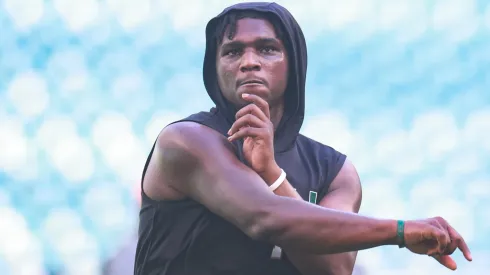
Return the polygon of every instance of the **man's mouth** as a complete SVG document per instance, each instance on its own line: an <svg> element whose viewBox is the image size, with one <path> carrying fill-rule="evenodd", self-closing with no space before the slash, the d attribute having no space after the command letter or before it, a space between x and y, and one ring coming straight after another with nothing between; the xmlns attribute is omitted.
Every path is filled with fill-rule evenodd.
<svg viewBox="0 0 490 275"><path fill-rule="evenodd" d="M247 82L243 82L242 85L259 84L264 84L262 82L258 81L245 81Z"/></svg>
<svg viewBox="0 0 490 275"><path fill-rule="evenodd" d="M256 79L249 79L251 80L247 80L240 82L239 86L247 86L260 85L264 85L264 82L260 80Z"/></svg>

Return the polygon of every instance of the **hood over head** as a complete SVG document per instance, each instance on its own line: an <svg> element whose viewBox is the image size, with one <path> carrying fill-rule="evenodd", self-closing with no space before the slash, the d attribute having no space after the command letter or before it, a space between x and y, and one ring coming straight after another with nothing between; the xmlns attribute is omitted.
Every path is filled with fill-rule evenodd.
<svg viewBox="0 0 490 275"><path fill-rule="evenodd" d="M305 107L305 89L307 65L307 51L305 39L302 31L299 25L289 11L283 7L275 3L261 2L249 2L236 4L225 9L218 15L210 20L206 27L206 47L203 68L204 85L210 97L216 105L217 112L224 116L231 125L235 120L236 107L227 101L220 90L217 78L216 65L217 43L215 39L215 35L216 29L225 15L229 13L241 11L253 11L263 13L276 18L282 25L284 43L286 48L289 62L289 78L285 94L285 105L284 114L282 119L276 130L274 143L276 153L287 150L293 146L302 125L304 119Z"/></svg>

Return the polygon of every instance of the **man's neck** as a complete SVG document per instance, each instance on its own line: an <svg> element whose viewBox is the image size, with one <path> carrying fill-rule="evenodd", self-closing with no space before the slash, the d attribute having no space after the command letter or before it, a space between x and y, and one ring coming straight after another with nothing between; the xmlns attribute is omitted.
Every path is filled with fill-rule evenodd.
<svg viewBox="0 0 490 275"><path fill-rule="evenodd" d="M274 105L272 105L270 107L270 119L274 126L274 130L277 130L277 126L278 127L284 113L284 104L282 103Z"/></svg>

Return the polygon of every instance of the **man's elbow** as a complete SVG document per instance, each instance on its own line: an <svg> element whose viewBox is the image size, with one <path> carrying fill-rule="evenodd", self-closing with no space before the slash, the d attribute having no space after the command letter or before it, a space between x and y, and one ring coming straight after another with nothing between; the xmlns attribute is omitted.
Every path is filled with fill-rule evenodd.
<svg viewBox="0 0 490 275"><path fill-rule="evenodd" d="M280 234L280 232L284 232L278 221L279 216L280 218L280 213L275 212L267 209L258 207L259 209L250 214L250 218L246 221L243 227L244 233L252 239L258 241L271 242L273 238L276 239Z"/></svg>
<svg viewBox="0 0 490 275"><path fill-rule="evenodd" d="M339 264L338 264L336 272L333 274L352 274L353 272L356 260L357 252L346 252L345 256Z"/></svg>
<svg viewBox="0 0 490 275"><path fill-rule="evenodd" d="M259 222L254 222L256 223L251 224L245 228L244 233L252 239L258 241L267 241L272 233L271 232L270 234L271 230L268 226L264 224Z"/></svg>

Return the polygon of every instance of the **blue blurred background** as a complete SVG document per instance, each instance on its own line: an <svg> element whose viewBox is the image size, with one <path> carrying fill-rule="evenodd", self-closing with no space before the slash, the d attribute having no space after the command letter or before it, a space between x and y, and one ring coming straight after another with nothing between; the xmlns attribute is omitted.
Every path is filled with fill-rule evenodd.
<svg viewBox="0 0 490 275"><path fill-rule="evenodd" d="M201 66L204 50L204 28L207 20L235 1L223 0L0 0L0 274L40 275L69 274L131 274L139 207L139 180L146 156L160 129L169 122L213 106L203 87ZM459 252L454 255L459 267L457 274L490 274L490 3L486 0L291 0L278 2L290 10L302 26L309 46L309 65L307 81L307 117L302 132L345 153L353 160L361 175L364 191L362 214L390 218L422 218L438 215L445 217L465 236L473 251L474 263L467 264ZM451 274L434 260L391 247L360 251L355 274Z"/></svg>

